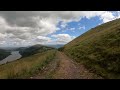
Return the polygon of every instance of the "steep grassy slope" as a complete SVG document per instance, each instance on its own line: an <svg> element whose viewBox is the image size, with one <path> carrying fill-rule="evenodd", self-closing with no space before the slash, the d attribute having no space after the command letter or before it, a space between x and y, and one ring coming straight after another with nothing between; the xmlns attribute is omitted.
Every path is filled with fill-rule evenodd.
<svg viewBox="0 0 120 90"><path fill-rule="evenodd" d="M56 53L56 50L50 50L40 53L35 54L28 57L25 57L13 62L2 65L0 65L0 79L11 79L22 78L24 79L29 77L40 72L42 69L43 68L53 60Z"/></svg>
<svg viewBox="0 0 120 90"><path fill-rule="evenodd" d="M10 52L2 49L0 49L0 60L4 59L5 58L11 54Z"/></svg>
<svg viewBox="0 0 120 90"><path fill-rule="evenodd" d="M112 21L99 26L90 30L72 41L64 46L65 47L58 49L64 51L67 55L71 57L78 62L80 62L84 64L87 68L100 75L104 77L105 78L120 78L120 19L119 19Z"/></svg>

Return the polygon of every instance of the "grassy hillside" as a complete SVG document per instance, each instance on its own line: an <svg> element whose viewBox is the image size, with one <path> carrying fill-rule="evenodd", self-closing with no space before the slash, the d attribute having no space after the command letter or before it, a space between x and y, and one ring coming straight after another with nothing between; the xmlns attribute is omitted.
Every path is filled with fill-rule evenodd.
<svg viewBox="0 0 120 90"><path fill-rule="evenodd" d="M50 50L54 49L54 48L41 45L37 44L39 45L36 45L28 47L22 47L17 49L20 53L22 56L23 57L25 57L36 54L36 53L40 53Z"/></svg>
<svg viewBox="0 0 120 90"><path fill-rule="evenodd" d="M35 54L28 57L25 57L13 62L2 65L0 65L0 79L10 79L23 78L27 78L33 75L38 73L38 72L42 70L42 68L43 68L53 60L54 60L54 57L56 53L56 50L50 50L40 53Z"/></svg>
<svg viewBox="0 0 120 90"><path fill-rule="evenodd" d="M11 54L11 52L1 49L0 50L0 60L2 60L7 57L7 56Z"/></svg>
<svg viewBox="0 0 120 90"><path fill-rule="evenodd" d="M58 50L60 50L64 51L67 55L74 59L76 62L83 63L87 68L96 73L100 75L105 78L120 78L120 19L119 19L112 21L101 25L97 27L93 28L87 32L80 36L75 39L69 43L67 44L63 47Z"/></svg>

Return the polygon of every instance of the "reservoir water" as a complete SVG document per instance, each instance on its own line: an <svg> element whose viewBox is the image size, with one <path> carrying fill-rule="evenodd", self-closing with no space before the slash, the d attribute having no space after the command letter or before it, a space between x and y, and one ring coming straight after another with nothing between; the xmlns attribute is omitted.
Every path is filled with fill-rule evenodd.
<svg viewBox="0 0 120 90"><path fill-rule="evenodd" d="M4 59L0 61L0 64L5 64L5 63L13 61L21 58L23 56L21 55L20 55L19 51L12 51L11 54L12 55L10 55Z"/></svg>

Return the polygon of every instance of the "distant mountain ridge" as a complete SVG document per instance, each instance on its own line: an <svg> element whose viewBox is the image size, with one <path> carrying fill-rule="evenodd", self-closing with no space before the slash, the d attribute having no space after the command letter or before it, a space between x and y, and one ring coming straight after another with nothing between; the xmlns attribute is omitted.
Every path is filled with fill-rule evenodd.
<svg viewBox="0 0 120 90"><path fill-rule="evenodd" d="M54 47L46 46L38 44L35 45L23 47L0 47L0 60L1 60L8 56L9 54L10 56L11 51L19 51L19 53L23 56L21 57L25 57L38 53L50 50L55 49Z"/></svg>
<svg viewBox="0 0 120 90"><path fill-rule="evenodd" d="M54 48L42 45L38 44L35 45L27 47L21 47L16 49L16 51L20 51L18 52L23 56L21 57L26 57L34 54L43 52L54 49Z"/></svg>

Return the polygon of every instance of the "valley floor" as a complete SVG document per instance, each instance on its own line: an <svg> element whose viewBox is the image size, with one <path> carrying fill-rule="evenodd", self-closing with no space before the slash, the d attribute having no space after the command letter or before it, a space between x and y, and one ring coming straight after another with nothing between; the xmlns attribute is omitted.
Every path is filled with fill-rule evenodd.
<svg viewBox="0 0 120 90"><path fill-rule="evenodd" d="M43 70L39 72L40 73L32 77L29 78L33 79L100 79L102 78L90 72L81 64L79 64L75 62L67 56L62 52L60 52L58 51L56 55L54 60L49 64L45 67L44 68Z"/></svg>

